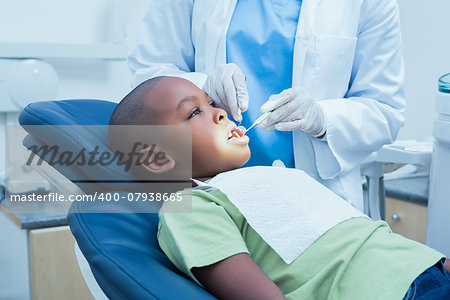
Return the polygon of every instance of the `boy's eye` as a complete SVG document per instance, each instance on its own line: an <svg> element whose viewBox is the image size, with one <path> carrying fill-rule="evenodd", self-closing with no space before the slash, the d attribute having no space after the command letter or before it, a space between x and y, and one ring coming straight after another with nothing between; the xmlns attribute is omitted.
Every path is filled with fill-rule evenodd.
<svg viewBox="0 0 450 300"><path fill-rule="evenodd" d="M202 113L202 110L199 108L197 107L193 109L188 116L188 119L192 119L191 118ZM208 103L210 104L209 105L213 107L216 107L216 103L212 101Z"/></svg>
<svg viewBox="0 0 450 300"><path fill-rule="evenodd" d="M188 119L190 119L195 116L201 113L202 112L199 108L195 108L195 109L191 111L192 112L188 115Z"/></svg>

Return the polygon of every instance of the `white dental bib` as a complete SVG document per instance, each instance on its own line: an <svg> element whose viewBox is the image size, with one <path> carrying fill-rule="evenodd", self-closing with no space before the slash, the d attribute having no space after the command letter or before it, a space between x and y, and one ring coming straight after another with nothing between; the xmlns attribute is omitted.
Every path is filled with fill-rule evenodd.
<svg viewBox="0 0 450 300"><path fill-rule="evenodd" d="M249 224L274 251L288 264L289 264L302 253L315 241L327 231L342 221L355 217L367 217L337 195L316 181L304 172L300 170L281 167L267 167L259 166L238 169L222 173L212 178L208 184L194 180L197 184L216 188L223 192L243 215Z"/></svg>

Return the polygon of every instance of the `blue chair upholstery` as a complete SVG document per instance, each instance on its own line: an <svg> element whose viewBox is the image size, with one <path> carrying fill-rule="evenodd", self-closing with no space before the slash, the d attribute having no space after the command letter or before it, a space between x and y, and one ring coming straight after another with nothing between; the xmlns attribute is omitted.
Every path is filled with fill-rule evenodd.
<svg viewBox="0 0 450 300"><path fill-rule="evenodd" d="M119 203L121 211L120 213L92 213L92 203L82 202L77 202L72 205L68 217L70 228L76 239L80 248L87 259L97 282L107 296L112 299L216 299L178 271L160 249L156 238L158 222L158 214L142 213L133 213L133 207L126 208L128 203ZM85 205L89 205L90 213L82 213ZM104 210L104 204L98 202L98 211Z"/></svg>
<svg viewBox="0 0 450 300"><path fill-rule="evenodd" d="M102 213L106 206L98 200L93 202L74 202L67 216L70 228L98 283L106 295L112 299L215 299L213 296L177 270L160 249L156 238L158 222L158 216L154 213L136 213L128 201L120 201L114 204L121 212L111 213ZM59 126L49 128L49 132L36 131L31 125L106 125L116 105L112 102L96 100L67 100L65 101L52 101L32 103L23 110L19 118L20 124L30 133L23 141L24 145L43 144L55 140L75 149L101 144L107 152L109 144L106 130L90 131L75 131ZM59 168L58 170L69 179L76 178L75 183L87 192L114 190L112 185L105 184L84 186L80 181L89 181L92 177L78 168ZM128 173L124 173L119 169L100 167L93 172L103 172L104 176L118 180L133 180Z"/></svg>

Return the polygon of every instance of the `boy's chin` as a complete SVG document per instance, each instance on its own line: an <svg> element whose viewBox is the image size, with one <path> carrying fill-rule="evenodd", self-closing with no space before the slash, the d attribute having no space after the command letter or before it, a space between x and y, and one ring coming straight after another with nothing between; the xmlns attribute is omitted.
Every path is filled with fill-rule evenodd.
<svg viewBox="0 0 450 300"><path fill-rule="evenodd" d="M236 156L236 159L232 161L230 161L228 165L218 172L216 173L220 173L232 170L237 169L241 167L250 160L250 149L246 148L249 150L245 153L240 153L240 155Z"/></svg>
<svg viewBox="0 0 450 300"><path fill-rule="evenodd" d="M238 162L231 162L226 166L221 166L213 170L204 171L206 170L195 172L193 169L193 177L196 178L208 177L212 177L218 174L240 168L242 166L251 158L249 157L247 158L242 160Z"/></svg>

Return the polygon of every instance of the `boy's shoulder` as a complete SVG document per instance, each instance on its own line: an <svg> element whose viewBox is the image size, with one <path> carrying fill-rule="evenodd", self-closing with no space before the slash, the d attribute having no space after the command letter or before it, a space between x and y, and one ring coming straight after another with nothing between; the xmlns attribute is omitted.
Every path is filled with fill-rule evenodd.
<svg viewBox="0 0 450 300"><path fill-rule="evenodd" d="M174 217L180 213L184 215L187 218L197 218L201 216L207 215L211 218L211 215L224 216L224 213L236 222L243 223L244 218L240 211L229 200L225 194L218 189L213 187L199 186L198 187L188 188L178 192L178 199L181 195L181 201L168 201L163 204L159 212L159 218L160 220Z"/></svg>
<svg viewBox="0 0 450 300"><path fill-rule="evenodd" d="M187 188L179 192L183 195L191 196L206 197L226 197L226 195L218 189L215 187L207 185L198 185L198 186Z"/></svg>
<svg viewBox="0 0 450 300"><path fill-rule="evenodd" d="M188 197L192 198L193 201L203 201L220 203L225 202L229 202L228 199L225 194L218 189L214 187L204 185L206 186L198 186L190 188L187 188L180 192L182 196L187 198Z"/></svg>
<svg viewBox="0 0 450 300"><path fill-rule="evenodd" d="M208 205L214 204L223 208L229 214L235 215L240 214L236 207L230 201L224 193L215 187L209 186L203 185L205 186L198 186L190 188L187 188L179 192L178 192L182 199L185 205L190 206L195 210L204 207ZM169 203L164 203L163 207L167 205Z"/></svg>
<svg viewBox="0 0 450 300"><path fill-rule="evenodd" d="M189 188L176 192L176 197L172 197L177 201L170 201L164 202L159 213L171 211L183 212L187 207L189 211L193 208L198 208L204 205L207 205L211 203L214 203L220 206L225 206L226 209L231 203L228 199L225 194L218 189L210 186L198 186Z"/></svg>

